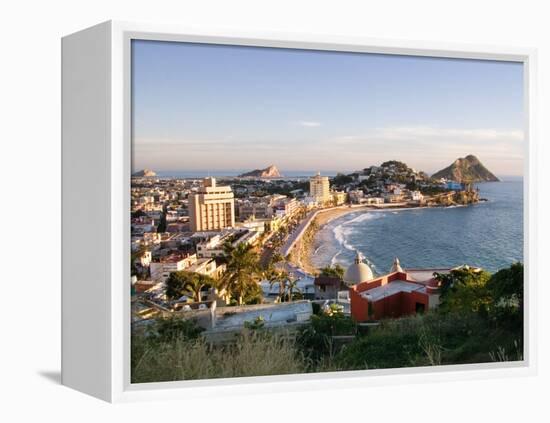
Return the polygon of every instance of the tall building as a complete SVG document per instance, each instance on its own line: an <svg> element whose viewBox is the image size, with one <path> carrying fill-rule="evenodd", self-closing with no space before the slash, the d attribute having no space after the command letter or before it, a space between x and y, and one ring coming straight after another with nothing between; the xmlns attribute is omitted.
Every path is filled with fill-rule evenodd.
<svg viewBox="0 0 550 423"><path fill-rule="evenodd" d="M197 192L189 194L189 212L191 229L193 232L202 231L212 231L235 226L234 196L230 186L216 186L216 179L211 177L204 179L202 185Z"/></svg>
<svg viewBox="0 0 550 423"><path fill-rule="evenodd" d="M324 204L330 200L330 193L329 178L325 176L321 176L319 172L316 175L310 178L310 195L316 202L320 204Z"/></svg>

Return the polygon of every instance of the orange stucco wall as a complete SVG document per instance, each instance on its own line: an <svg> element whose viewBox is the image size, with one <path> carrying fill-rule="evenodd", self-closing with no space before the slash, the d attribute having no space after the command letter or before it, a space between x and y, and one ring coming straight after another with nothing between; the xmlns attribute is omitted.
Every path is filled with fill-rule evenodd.
<svg viewBox="0 0 550 423"><path fill-rule="evenodd" d="M429 297L427 294L418 292L400 292L371 303L369 317L369 301L361 296L361 293L376 287L387 284L396 279L403 280L407 280L407 275L404 273L394 273L368 282L362 283L350 288L351 315L354 320L360 322L373 319L378 320L384 318L395 318L416 313L416 303L423 304L426 311L429 309Z"/></svg>

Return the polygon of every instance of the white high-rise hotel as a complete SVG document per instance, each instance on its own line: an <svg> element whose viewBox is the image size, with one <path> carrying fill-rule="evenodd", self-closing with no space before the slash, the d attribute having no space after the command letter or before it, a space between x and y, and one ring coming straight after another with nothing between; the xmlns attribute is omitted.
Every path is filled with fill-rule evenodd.
<svg viewBox="0 0 550 423"><path fill-rule="evenodd" d="M216 186L216 179L210 177L204 179L202 185L197 192L189 194L189 212L191 229L193 232L202 231L213 231L235 226L234 196L230 186Z"/></svg>
<svg viewBox="0 0 550 423"><path fill-rule="evenodd" d="M316 202L320 204L324 204L330 200L330 191L329 178L326 176L321 176L319 172L316 175L310 178L310 195Z"/></svg>

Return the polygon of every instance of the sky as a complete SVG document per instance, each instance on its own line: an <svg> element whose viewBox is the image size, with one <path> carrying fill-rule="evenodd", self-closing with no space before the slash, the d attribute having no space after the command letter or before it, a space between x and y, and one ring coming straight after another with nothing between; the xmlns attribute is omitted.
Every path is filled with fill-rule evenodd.
<svg viewBox="0 0 550 423"><path fill-rule="evenodd" d="M132 45L133 171L148 168L157 171L198 171L249 170L275 165L282 171L352 172L388 160L401 160L416 169L432 173L469 154L474 154L494 173L500 176L518 176L523 174L524 139L523 128L523 68L521 63L372 54L134 40Z"/></svg>

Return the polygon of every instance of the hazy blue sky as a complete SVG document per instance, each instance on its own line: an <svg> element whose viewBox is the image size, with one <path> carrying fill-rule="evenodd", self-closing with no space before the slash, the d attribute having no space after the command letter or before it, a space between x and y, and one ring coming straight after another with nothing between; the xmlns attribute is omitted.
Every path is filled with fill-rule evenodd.
<svg viewBox="0 0 550 423"><path fill-rule="evenodd" d="M274 164L281 170L353 171L391 159L402 160L414 168L431 173L468 154L475 154L497 175L522 175L523 162L523 68L519 63L427 58L396 56L144 41L133 41L133 90L134 114L133 167L168 171L252 169Z"/></svg>

